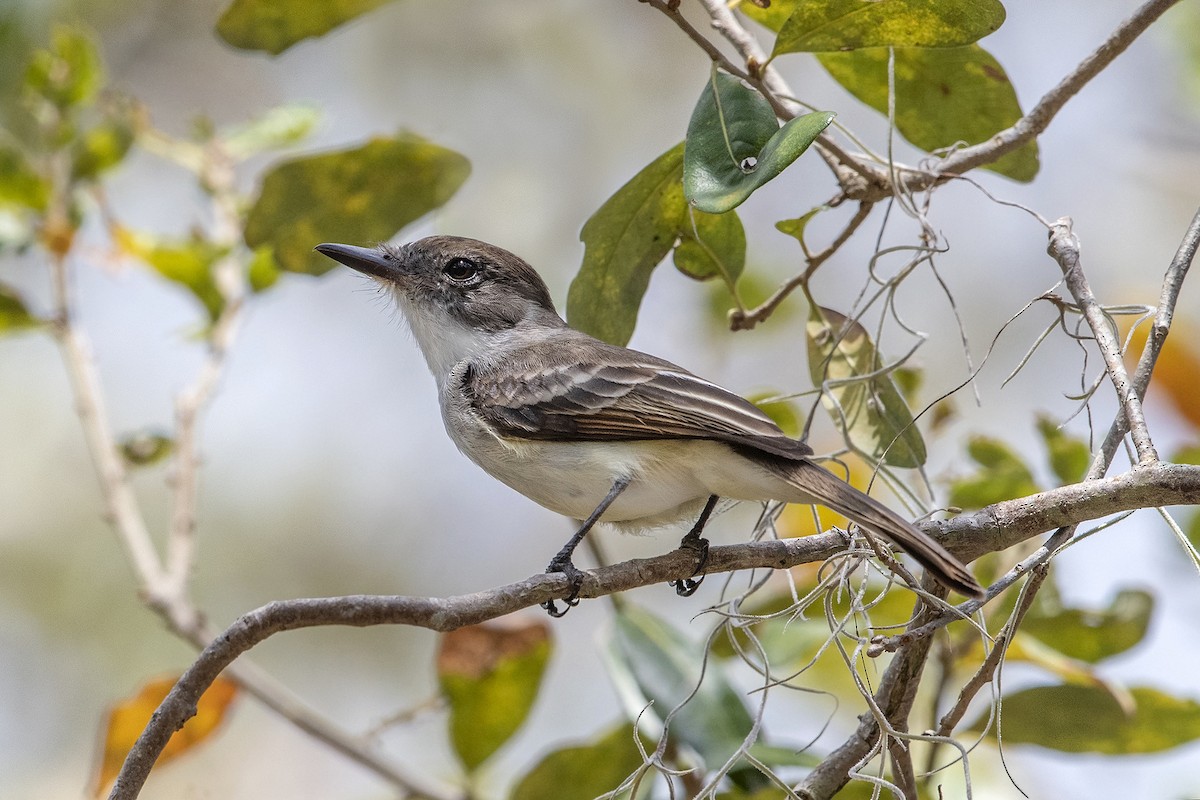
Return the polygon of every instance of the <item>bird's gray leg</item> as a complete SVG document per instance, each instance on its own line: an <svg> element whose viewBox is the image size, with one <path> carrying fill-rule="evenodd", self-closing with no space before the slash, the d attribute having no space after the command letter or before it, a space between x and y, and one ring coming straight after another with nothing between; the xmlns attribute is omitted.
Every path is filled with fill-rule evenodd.
<svg viewBox="0 0 1200 800"><path fill-rule="evenodd" d="M572 590L564 600L566 607L560 612L553 598L540 605L553 617L562 617L572 607L578 604L578 594L585 574L573 564L572 557L574 551L594 525L625 488L629 486L632 479L628 476L622 476L616 480L608 493L575 533L551 561L546 569L546 573L563 573L568 579Z"/></svg>
<svg viewBox="0 0 1200 800"><path fill-rule="evenodd" d="M679 596L684 597L692 595L703 581L703 575L698 579L694 579L704 568L708 559L709 541L701 536L703 530L715 507L718 500L718 495L711 495L693 527L681 540L680 547L692 550L696 553L697 565L692 577L670 582Z"/></svg>

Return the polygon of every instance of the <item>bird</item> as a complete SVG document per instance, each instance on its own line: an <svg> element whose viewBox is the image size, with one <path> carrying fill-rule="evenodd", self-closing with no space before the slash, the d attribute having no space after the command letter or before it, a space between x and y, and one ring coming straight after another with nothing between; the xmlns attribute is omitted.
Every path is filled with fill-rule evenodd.
<svg viewBox="0 0 1200 800"><path fill-rule="evenodd" d="M976 597L983 591L969 570L944 547L894 511L817 464L807 443L787 436L770 417L742 397L667 360L600 340L569 326L557 313L546 283L526 261L499 246L468 237L434 235L405 244L368 247L331 243L316 245L316 251L376 280L394 299L436 383L441 414L448 435L460 451L491 476L544 507L583 522L546 568L568 577L567 609L576 604L584 573L573 564L573 551L598 521L628 532L695 520L680 544L695 551L699 576L706 561L708 542L700 535L719 498L823 505L905 550L947 588ZM675 583L679 594L691 594L700 581L689 579ZM551 599L542 606L555 617L562 614Z"/></svg>

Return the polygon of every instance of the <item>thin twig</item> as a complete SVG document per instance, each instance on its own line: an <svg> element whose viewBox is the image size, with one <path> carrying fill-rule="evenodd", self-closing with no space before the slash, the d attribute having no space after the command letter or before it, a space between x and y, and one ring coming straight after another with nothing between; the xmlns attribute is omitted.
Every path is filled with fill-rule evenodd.
<svg viewBox="0 0 1200 800"><path fill-rule="evenodd" d="M229 252L213 266L214 281L223 300L223 306L207 337L207 353L193 384L177 396L175 403L175 448L172 513L168 527L166 569L170 592L167 601L184 600L188 595L188 583L194 567L196 511L200 460L198 452L199 424L203 412L212 399L223 373L226 359L241 323L247 290L243 266L236 247L240 239L241 224L237 204L233 163L218 146L207 147L201 182L211 191L213 214L212 240L218 245L229 248Z"/></svg>
<svg viewBox="0 0 1200 800"><path fill-rule="evenodd" d="M1044 131L1062 107L1121 54L1156 20L1180 0L1149 0L1118 26L1106 40L1053 88L1045 94L1031 110L1011 126L993 136L986 142L960 149L934 166L932 173L907 175L905 182L910 190L919 191L951 175L959 175L977 167L992 163L1034 139Z"/></svg>
<svg viewBox="0 0 1200 800"><path fill-rule="evenodd" d="M787 280L760 305L750 310L735 310L731 312L729 322L732 331L751 329L771 315L775 310L794 290L807 283L817 268L835 254L857 230L870 214L873 204L869 202L861 202L854 216L829 246L820 252L808 258L804 272Z"/></svg>
<svg viewBox="0 0 1200 800"><path fill-rule="evenodd" d="M1200 210L1198 208L1165 274L1157 311L1133 377L1134 390L1139 398L1144 397L1152 372L1172 324L1175 307L1184 281L1200 245ZM1119 413L1106 436L1097 459L1110 463L1128 427L1126 417Z"/></svg>
<svg viewBox="0 0 1200 800"><path fill-rule="evenodd" d="M1049 239L1048 253L1060 264L1067 286L1088 323L1117 394L1119 404L1129 426L1140 464L1145 465L1156 463L1158 458L1149 434L1138 394L1134 389L1124 365L1121 345L1110 320L1104 313L1091 290L1081 265L1079 240L1073 232L1071 218L1063 217L1052 224Z"/></svg>

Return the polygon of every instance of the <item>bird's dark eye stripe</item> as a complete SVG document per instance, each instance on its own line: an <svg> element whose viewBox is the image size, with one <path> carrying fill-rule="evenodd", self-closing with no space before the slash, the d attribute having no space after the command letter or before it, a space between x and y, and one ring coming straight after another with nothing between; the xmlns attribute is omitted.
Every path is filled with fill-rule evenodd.
<svg viewBox="0 0 1200 800"><path fill-rule="evenodd" d="M470 279L474 277L479 273L480 269L479 265L475 262L466 258L458 257L449 261L442 270L445 275L453 280L461 281Z"/></svg>

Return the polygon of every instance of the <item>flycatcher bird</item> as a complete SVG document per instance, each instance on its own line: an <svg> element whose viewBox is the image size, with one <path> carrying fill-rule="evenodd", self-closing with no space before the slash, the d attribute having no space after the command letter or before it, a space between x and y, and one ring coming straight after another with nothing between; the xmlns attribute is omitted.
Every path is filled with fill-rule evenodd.
<svg viewBox="0 0 1200 800"><path fill-rule="evenodd" d="M543 506L584 522L546 569L566 574L572 587L567 606L575 605L583 574L572 562L573 550L597 521L632 531L685 520L696 520L681 544L697 551L699 575L708 550L700 534L719 497L823 505L905 549L947 587L974 597L983 592L969 571L947 550L896 513L810 460L813 452L804 442L787 437L768 416L744 399L663 359L601 341L569 327L557 314L544 280L522 258L496 246L469 238L435 235L403 246L385 245L372 249L342 244L320 244L315 250L377 280L394 297L434 377L446 430L460 451L494 477ZM675 585L680 594L691 594L698 582L688 579ZM559 616L552 600L545 609Z"/></svg>

